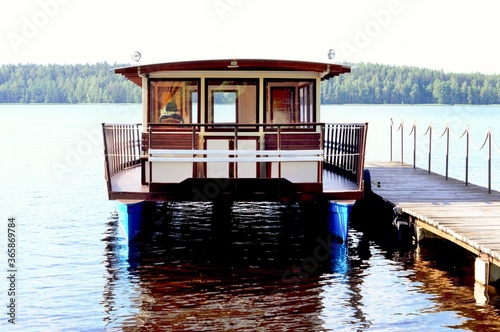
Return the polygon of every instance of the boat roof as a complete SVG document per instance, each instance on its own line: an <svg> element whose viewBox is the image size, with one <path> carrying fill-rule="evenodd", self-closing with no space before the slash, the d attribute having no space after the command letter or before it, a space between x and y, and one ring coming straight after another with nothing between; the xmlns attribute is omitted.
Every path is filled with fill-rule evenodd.
<svg viewBox="0 0 500 332"><path fill-rule="evenodd" d="M221 59L217 60L198 60L141 65L117 68L113 71L117 74L121 74L138 85L142 87L142 75L158 72L167 71L218 71L222 70L247 71L309 71L321 73L321 79L328 79L351 71L351 67L347 65L328 63L304 61L288 60L260 59Z"/></svg>

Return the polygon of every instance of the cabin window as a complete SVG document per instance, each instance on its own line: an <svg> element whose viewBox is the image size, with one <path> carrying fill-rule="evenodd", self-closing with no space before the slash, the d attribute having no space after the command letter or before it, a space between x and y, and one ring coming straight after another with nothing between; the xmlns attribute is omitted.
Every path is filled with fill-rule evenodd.
<svg viewBox="0 0 500 332"><path fill-rule="evenodd" d="M206 115L207 123L228 123L253 124L257 122L257 115L258 85L257 80L250 79L238 80L230 80L208 79L206 86L207 91L206 96L207 113Z"/></svg>
<svg viewBox="0 0 500 332"><path fill-rule="evenodd" d="M237 103L236 104L237 96L237 91L231 91L223 92L213 91L212 98L213 103L212 107L213 109L213 123L225 123L223 122L232 123L236 123Z"/></svg>
<svg viewBox="0 0 500 332"><path fill-rule="evenodd" d="M266 80L266 113L266 123L303 123L316 121L315 110L315 81L311 80L298 80L294 81L286 80Z"/></svg>
<svg viewBox="0 0 500 332"><path fill-rule="evenodd" d="M198 90L199 82L196 80L177 80L151 79L149 83L149 117L148 121L151 123L196 123L198 118Z"/></svg>

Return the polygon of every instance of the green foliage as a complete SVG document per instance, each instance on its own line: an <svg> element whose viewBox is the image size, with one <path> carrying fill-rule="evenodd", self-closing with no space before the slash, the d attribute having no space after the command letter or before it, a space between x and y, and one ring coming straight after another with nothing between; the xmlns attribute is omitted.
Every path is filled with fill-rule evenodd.
<svg viewBox="0 0 500 332"><path fill-rule="evenodd" d="M412 67L360 63L350 73L323 82L321 88L321 102L325 104L402 104L500 104L500 75L445 73L441 71ZM139 87L120 75L114 74L113 69L122 65L103 63L95 64L65 65L43 65L29 64L0 66L0 103L141 103L141 91ZM231 93L222 100L230 103Z"/></svg>
<svg viewBox="0 0 500 332"><path fill-rule="evenodd" d="M34 64L12 65L4 65L0 67L0 103L139 103L141 99L141 89L133 83L120 75L115 75L112 69L120 65L110 65L106 63L96 63L98 64L70 65L38 65Z"/></svg>
<svg viewBox="0 0 500 332"><path fill-rule="evenodd" d="M500 75L446 73L442 71L403 66L398 67L385 65L361 63L355 66L350 74L343 75L322 83L321 96L321 102L325 104L346 104L350 103L361 104L474 104L500 104Z"/></svg>

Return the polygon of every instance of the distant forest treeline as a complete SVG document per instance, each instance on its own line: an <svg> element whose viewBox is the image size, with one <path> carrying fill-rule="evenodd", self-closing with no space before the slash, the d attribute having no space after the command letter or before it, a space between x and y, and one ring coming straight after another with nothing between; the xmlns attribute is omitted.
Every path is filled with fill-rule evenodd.
<svg viewBox="0 0 500 332"><path fill-rule="evenodd" d="M500 104L500 75L487 75L478 73L470 74L446 73L442 71L403 66L393 66L374 64L360 64L353 68L350 74L342 75L323 83L321 93L322 104L344 104L348 103L365 104Z"/></svg>
<svg viewBox="0 0 500 332"><path fill-rule="evenodd" d="M500 75L446 73L442 71L412 67L371 64L357 64L349 74L339 76L322 83L321 100L324 104L475 104L500 104ZM120 75L114 74L113 69L122 65L103 63L95 64L67 65L38 65L34 64L4 65L0 67L0 103L137 103L141 101L141 89Z"/></svg>
<svg viewBox="0 0 500 332"><path fill-rule="evenodd" d="M61 65L39 65L33 64L11 65L4 65L0 67L0 103L139 103L141 99L141 91L139 87L122 76L114 74L113 69L122 65L111 65L107 63L99 63L95 64Z"/></svg>

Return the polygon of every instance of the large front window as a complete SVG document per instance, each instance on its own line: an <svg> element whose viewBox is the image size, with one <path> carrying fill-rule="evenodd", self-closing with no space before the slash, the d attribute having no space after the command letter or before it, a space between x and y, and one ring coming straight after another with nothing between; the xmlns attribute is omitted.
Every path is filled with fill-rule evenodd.
<svg viewBox="0 0 500 332"><path fill-rule="evenodd" d="M222 80L224 79L208 79L206 84L207 112L206 117L208 123L229 123L252 124L257 123L258 106L258 84L256 79Z"/></svg>
<svg viewBox="0 0 500 332"><path fill-rule="evenodd" d="M266 123L297 123L316 122L315 111L315 81L311 80L272 80L270 79L265 81L266 103Z"/></svg>
<svg viewBox="0 0 500 332"><path fill-rule="evenodd" d="M177 80L151 79L149 89L149 117L148 122L153 123L196 123L198 118L198 90L199 82L196 80Z"/></svg>

